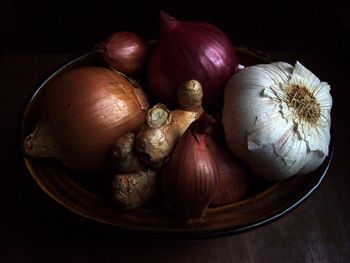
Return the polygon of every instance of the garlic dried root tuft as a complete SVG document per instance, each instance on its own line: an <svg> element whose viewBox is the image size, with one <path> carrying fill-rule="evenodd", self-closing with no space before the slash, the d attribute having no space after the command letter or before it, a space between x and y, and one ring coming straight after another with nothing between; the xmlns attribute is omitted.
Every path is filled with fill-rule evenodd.
<svg viewBox="0 0 350 263"><path fill-rule="evenodd" d="M287 105L294 109L296 113L299 118L308 122L311 124L316 124L321 116L321 111L320 104L314 96L306 87L298 85L293 84L286 86L285 90L287 97Z"/></svg>

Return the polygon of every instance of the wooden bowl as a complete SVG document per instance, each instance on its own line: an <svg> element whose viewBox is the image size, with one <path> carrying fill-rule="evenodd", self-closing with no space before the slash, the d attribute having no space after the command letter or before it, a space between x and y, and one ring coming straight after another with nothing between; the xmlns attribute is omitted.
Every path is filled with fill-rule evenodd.
<svg viewBox="0 0 350 263"><path fill-rule="evenodd" d="M42 189L51 197L63 206L80 215L103 224L107 224L120 233L125 233L129 236L157 239L180 240L199 239L216 237L235 234L254 229L276 220L290 212L308 198L317 188L327 173L332 157L333 149L331 144L329 155L324 162L315 172L305 175L298 175L283 181L271 183L252 176L249 197L235 204L214 208L209 208L203 222L195 224L186 224L179 221L161 205L151 204L144 207L131 210L124 210L118 209L111 199L111 182L92 182L94 178L83 179L75 174L56 160L50 159L36 159L24 157L25 163L30 173ZM77 58L62 67L45 80L35 93L26 108L24 113L21 130L22 140L34 129L38 116L38 102L43 89L49 88L49 83L64 72L75 67L91 65L102 65L98 57L93 52ZM238 48L238 53L245 66L262 62L270 62L271 60L268 56L264 56L260 53L252 52L246 49Z"/></svg>

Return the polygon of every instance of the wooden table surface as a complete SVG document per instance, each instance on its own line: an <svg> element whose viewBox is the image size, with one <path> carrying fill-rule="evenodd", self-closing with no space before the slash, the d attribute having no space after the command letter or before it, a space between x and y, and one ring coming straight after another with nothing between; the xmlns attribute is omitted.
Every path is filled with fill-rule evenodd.
<svg viewBox="0 0 350 263"><path fill-rule="evenodd" d="M0 133L1 145L0 157L1 163L0 204L1 211L0 222L0 262L151 262L350 262L350 229L349 225L350 215L350 158L349 91L349 69L341 55L326 49L307 53L271 53L278 58L291 61L298 59L322 79L331 84L334 103L332 114L332 124L335 153L331 167L325 179L315 193L299 207L278 221L253 231L229 237L193 242L168 242L146 241L129 239L96 227L91 227L90 223L62 207L43 192L31 177L25 167L22 156L19 137L19 128L24 107L39 84L59 66L78 55L69 53L16 53L0 54L0 85L1 95L0 112L2 128Z"/></svg>

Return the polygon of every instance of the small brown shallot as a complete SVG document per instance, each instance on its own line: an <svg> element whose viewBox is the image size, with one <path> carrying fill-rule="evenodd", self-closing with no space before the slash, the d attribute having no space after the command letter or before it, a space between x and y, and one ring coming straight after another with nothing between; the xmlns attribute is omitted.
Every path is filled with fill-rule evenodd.
<svg viewBox="0 0 350 263"><path fill-rule="evenodd" d="M198 81L194 80L184 82L179 88L178 93L178 100L179 104L178 109L171 111L168 110L165 105L159 103L147 111L146 123L137 135L136 140L136 149L142 160L153 167L159 168L171 152L178 138L183 135L185 131L193 121L199 118L203 111L201 104L203 95L202 86Z"/></svg>
<svg viewBox="0 0 350 263"><path fill-rule="evenodd" d="M95 45L95 51L101 54L101 56L107 65L129 76L132 76L141 71L144 67L146 63L148 52L148 47L145 41L137 34L133 32L125 31L117 32L111 34L103 43Z"/></svg>

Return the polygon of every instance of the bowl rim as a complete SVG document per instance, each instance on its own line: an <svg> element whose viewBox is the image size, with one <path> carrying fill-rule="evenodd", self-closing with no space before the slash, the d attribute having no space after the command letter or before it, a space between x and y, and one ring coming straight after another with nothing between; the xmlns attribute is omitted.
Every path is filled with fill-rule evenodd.
<svg viewBox="0 0 350 263"><path fill-rule="evenodd" d="M319 175L318 175L316 180L311 184L303 194L281 210L266 218L244 225L234 228L228 228L219 230L203 231L188 231L174 233L173 231L152 231L135 229L131 229L116 225L110 222L96 218L83 212L78 208L73 206L50 191L50 190L41 179L37 176L35 166L33 166L32 159L24 156L24 162L29 172L41 189L53 199L61 205L76 214L88 219L92 222L103 224L110 226L120 234L125 235L129 237L132 236L137 238L163 240L196 240L223 237L233 235L253 230L274 222L279 219L288 214L298 207L312 195L320 185L324 179L330 167L334 152L334 145L332 139L329 148L329 154L317 170ZM29 107L34 100L45 86L53 79L60 74L76 64L79 63L96 55L93 51L79 56L58 67L58 69L49 75L38 87L33 94L26 106L22 116L21 133L21 138L23 138L24 125L24 121L28 113ZM237 203L245 201L243 200Z"/></svg>

